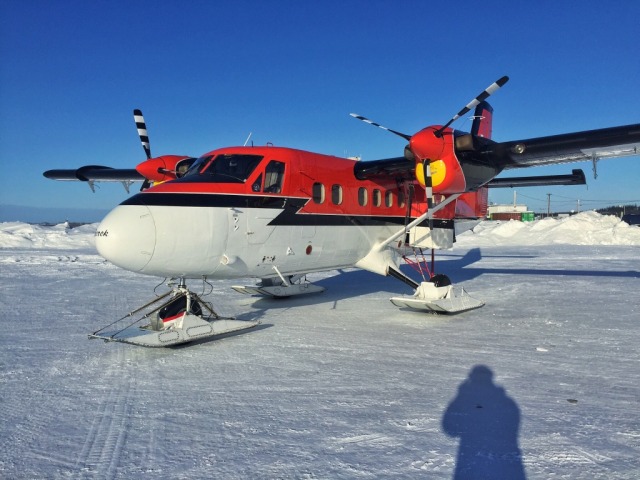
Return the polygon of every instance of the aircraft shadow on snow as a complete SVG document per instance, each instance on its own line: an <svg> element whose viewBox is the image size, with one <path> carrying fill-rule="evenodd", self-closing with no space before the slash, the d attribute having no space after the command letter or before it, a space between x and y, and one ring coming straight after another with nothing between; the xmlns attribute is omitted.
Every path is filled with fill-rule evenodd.
<svg viewBox="0 0 640 480"><path fill-rule="evenodd" d="M252 297L256 300L251 304L257 308L269 310L281 308L290 308L300 306L306 306L338 301L382 291L387 292L393 295L412 294L412 289L408 286L391 277L385 277L362 270L341 271L339 275L312 282L316 285L326 288L324 292L296 297L277 298L263 297Z"/></svg>
<svg viewBox="0 0 640 480"><path fill-rule="evenodd" d="M457 257L454 255L443 255L439 258L447 258L445 265L442 269L449 275L454 283L462 281L474 279L484 274L532 275L553 276L572 276L605 277L640 278L640 272L636 271L615 271L591 270L563 269L533 268L490 268L478 266L472 266L483 258L512 258L516 263L517 259L530 258L536 258L536 255L508 255L500 256L492 255L489 257L483 256L480 248L475 248L470 250L464 255Z"/></svg>
<svg viewBox="0 0 640 480"><path fill-rule="evenodd" d="M319 304L331 301L335 302L376 292L386 292L392 295L412 295L413 289L391 277L384 277L367 271L355 270L342 271L337 275L314 282L315 284L327 288L323 293L281 299L256 297L252 305L257 308L266 310ZM474 266L484 258L510 258L516 266L518 259L527 259L536 258L536 255L483 255L480 248L473 248L463 255L443 254L436 256L436 273L446 273L455 284L474 279L487 274L565 276L640 278L640 271L616 271L534 268L502 268ZM401 271L418 282L422 281L420 274L408 265L402 265Z"/></svg>
<svg viewBox="0 0 640 480"><path fill-rule="evenodd" d="M341 272L337 275L319 280L315 284L327 288L323 293L284 298L252 297L249 303L259 310L237 316L238 319L256 320L262 317L268 318L269 311L321 304L330 302L334 302L378 292L385 292L391 295L412 295L412 288L390 277L384 277L367 271L355 269ZM481 248L473 248L463 255L443 254L436 257L436 273L445 272L456 283L475 279L485 274L564 276L575 276L640 278L640 272L634 271L568 270L556 269L514 268L486 268L473 265L485 258L496 258L527 259L536 258L536 255L482 255ZM209 339L205 339L187 344L206 343L217 339L255 332L272 327L273 323L263 323L249 332L232 333ZM408 265L401 266L403 273L417 281L422 281L418 272ZM183 344L172 348L184 348Z"/></svg>

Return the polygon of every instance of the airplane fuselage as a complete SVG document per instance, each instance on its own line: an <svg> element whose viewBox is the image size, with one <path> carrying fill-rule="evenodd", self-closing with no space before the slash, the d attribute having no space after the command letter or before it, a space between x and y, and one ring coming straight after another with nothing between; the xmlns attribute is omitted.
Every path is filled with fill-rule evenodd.
<svg viewBox="0 0 640 480"><path fill-rule="evenodd" d="M124 201L103 220L96 233L96 245L101 255L116 265L128 270L161 277L208 278L272 277L355 266L371 252L372 248L403 228L408 221L423 214L426 208L424 192L413 179L383 177L358 181L354 174L354 160L277 147L234 147L216 150L202 156L185 177L157 185ZM444 218L433 220L434 246L450 247L453 240L453 205L439 213ZM379 259L380 265L358 265L373 271L384 272L385 262L395 262L387 253ZM390 245L392 256L402 252L406 244L402 238Z"/></svg>

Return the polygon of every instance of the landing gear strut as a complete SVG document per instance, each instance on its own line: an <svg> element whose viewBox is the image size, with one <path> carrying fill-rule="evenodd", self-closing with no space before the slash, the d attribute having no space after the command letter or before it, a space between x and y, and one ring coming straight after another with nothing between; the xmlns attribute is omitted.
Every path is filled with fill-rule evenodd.
<svg viewBox="0 0 640 480"><path fill-rule="evenodd" d="M114 341L149 347L165 347L239 331L252 328L258 325L259 321L244 321L219 316L209 304L198 295L187 288L184 279L181 278L177 286L173 286L170 291L106 326L89 335L89 339L101 339L107 341ZM117 328L120 323L132 318L132 322L114 331L104 332L111 327ZM139 324L147 319L147 324Z"/></svg>

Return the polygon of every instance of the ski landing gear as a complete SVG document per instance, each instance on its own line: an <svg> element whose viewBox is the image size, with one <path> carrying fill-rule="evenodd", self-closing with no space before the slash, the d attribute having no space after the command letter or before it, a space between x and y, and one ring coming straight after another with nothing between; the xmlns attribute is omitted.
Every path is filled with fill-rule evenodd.
<svg viewBox="0 0 640 480"><path fill-rule="evenodd" d="M431 248L431 269L429 267L421 249L416 252L416 262L404 257L405 261L418 270L423 277L423 281L419 284L413 281L396 270L389 272L394 276L412 285L415 289L414 297L394 297L389 300L398 307L435 313L450 314L458 313L482 307L485 303L470 296L462 286L453 286L450 280L445 274L433 274L435 262L434 252Z"/></svg>
<svg viewBox="0 0 640 480"><path fill-rule="evenodd" d="M101 339L107 341L114 341L149 347L165 347L253 328L258 325L259 321L243 321L219 316L213 309L196 294L187 289L184 280L180 279L179 285L168 292L88 336L92 339ZM118 330L105 333L106 328L113 327L123 320L140 315L138 319ZM143 325L136 325L146 319L149 323Z"/></svg>
<svg viewBox="0 0 640 480"><path fill-rule="evenodd" d="M454 287L445 275L434 275L430 280L422 282L416 289L413 297L393 297L390 300L395 306L438 313L452 314L482 307L485 303L473 298L465 291L463 287Z"/></svg>
<svg viewBox="0 0 640 480"><path fill-rule="evenodd" d="M306 294L323 292L325 288L306 281L303 275L294 275L285 277L276 269L279 276L274 278L263 278L260 283L254 286L232 286L233 289L240 293L251 295L259 295L282 298Z"/></svg>

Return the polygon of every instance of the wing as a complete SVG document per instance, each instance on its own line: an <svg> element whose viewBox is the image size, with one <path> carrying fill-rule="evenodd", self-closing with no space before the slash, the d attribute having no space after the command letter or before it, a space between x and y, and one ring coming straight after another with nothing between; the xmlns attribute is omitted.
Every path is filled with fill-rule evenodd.
<svg viewBox="0 0 640 480"><path fill-rule="evenodd" d="M85 166L78 169L61 169L49 170L43 173L45 177L53 180L94 182L99 181L122 182L130 182L145 181L144 177L134 169L118 169L104 166L91 165Z"/></svg>
<svg viewBox="0 0 640 480"><path fill-rule="evenodd" d="M354 175L360 180L376 178L392 178L396 180L404 179L412 181L415 177L415 163L402 157L360 162L354 165ZM558 185L582 185L586 184L586 179L584 173L581 169L573 169L571 174L561 175L550 175L502 178L495 178L484 185L489 188L508 188Z"/></svg>
<svg viewBox="0 0 640 480"><path fill-rule="evenodd" d="M640 154L640 124L630 125L529 139L497 143L488 143L475 152L480 157L501 169L509 169L602 159L636 155Z"/></svg>
<svg viewBox="0 0 640 480"><path fill-rule="evenodd" d="M471 163L490 166L499 170L603 159L636 155L640 155L640 124L616 127L500 143L476 137L472 147L456 148L456 155L462 164ZM355 176L361 180L378 176L384 176L412 178L416 163L403 157L385 159L359 162L354 167Z"/></svg>

